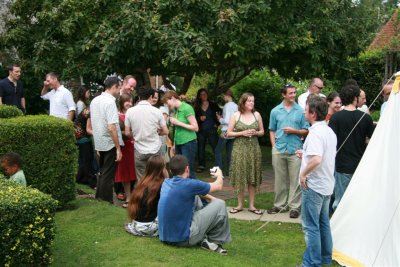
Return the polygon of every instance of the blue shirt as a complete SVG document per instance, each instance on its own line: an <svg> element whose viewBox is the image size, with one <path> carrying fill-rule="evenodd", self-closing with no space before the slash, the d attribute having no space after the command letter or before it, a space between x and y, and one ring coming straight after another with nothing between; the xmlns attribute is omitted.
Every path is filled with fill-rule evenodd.
<svg viewBox="0 0 400 267"><path fill-rule="evenodd" d="M211 184L194 179L184 178L174 176L173 178L167 179L163 183L161 188L160 199L158 205L159 238L161 241L174 242L181 242L189 240L190 233L190 229L194 207L195 195L205 195L209 193Z"/></svg>
<svg viewBox="0 0 400 267"><path fill-rule="evenodd" d="M301 149L303 144L299 135L293 134L287 134L281 129L287 127L291 127L299 130L302 129L309 129L309 124L306 120L304 114L304 110L295 102L289 112L284 108L283 102L271 110L270 116L269 129L275 133L275 148L281 153L294 154L297 149Z"/></svg>

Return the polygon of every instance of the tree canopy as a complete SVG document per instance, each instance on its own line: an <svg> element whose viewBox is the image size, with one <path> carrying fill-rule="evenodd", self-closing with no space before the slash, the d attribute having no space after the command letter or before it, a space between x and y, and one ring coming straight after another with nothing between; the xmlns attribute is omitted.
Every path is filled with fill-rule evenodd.
<svg viewBox="0 0 400 267"><path fill-rule="evenodd" d="M10 7L11 17L7 19L5 32L1 36L2 47L15 48L22 63L33 67L35 73L43 74L49 71L59 72L65 77L80 77L98 79L113 71L125 74L135 73L142 75L144 81L148 82L147 71L160 75L175 75L184 77L183 93L189 86L193 75L201 73L213 73L217 91L233 85L253 70L262 67L274 68L282 77L292 77L333 76L346 67L345 63L348 57L355 56L366 47L377 26L377 22L373 17L376 12L374 4L349 0L295 0L291 1L279 0L189 0L182 1L170 0L116 0L112 1L102 0L15 0Z"/></svg>

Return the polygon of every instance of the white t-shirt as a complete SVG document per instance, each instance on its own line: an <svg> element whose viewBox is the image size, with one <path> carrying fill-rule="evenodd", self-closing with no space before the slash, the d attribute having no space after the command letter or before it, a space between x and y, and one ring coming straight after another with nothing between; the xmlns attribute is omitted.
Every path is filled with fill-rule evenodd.
<svg viewBox="0 0 400 267"><path fill-rule="evenodd" d="M304 110L305 108L307 99L310 94L309 90L308 89L305 93L301 94L298 98L298 103ZM319 95L320 97L324 97L325 98L326 96L324 94L320 93Z"/></svg>
<svg viewBox="0 0 400 267"><path fill-rule="evenodd" d="M320 121L314 123L309 129L308 135L303 146L303 154L300 172L301 173L307 165L311 156L320 156L322 160L319 166L307 176L307 186L314 191L325 196L331 195L333 192L335 181L334 175L337 139L335 134L331 128L327 125L325 121Z"/></svg>
<svg viewBox="0 0 400 267"><path fill-rule="evenodd" d="M115 101L115 97L110 94L104 91L100 96L95 97L92 101L90 105L90 113L94 142L96 151L108 151L115 147L115 145L112 139L108 129L108 125L114 124L116 128L120 145L124 145L120 128L119 123L119 119L117 107Z"/></svg>
<svg viewBox="0 0 400 267"><path fill-rule="evenodd" d="M125 126L131 128L133 136L135 143L135 150L142 154L155 154L160 150L161 146L161 142L159 137L158 130L166 126L166 122L164 118L161 110L151 105L147 100L143 100L133 107L129 108L126 113L125 120Z"/></svg>
<svg viewBox="0 0 400 267"><path fill-rule="evenodd" d="M76 110L75 103L73 99L72 93L62 85L58 88L52 90L46 94L41 96L42 99L51 101L50 102L50 108L49 115L61 118L68 119L69 117L69 113L70 111L74 111Z"/></svg>

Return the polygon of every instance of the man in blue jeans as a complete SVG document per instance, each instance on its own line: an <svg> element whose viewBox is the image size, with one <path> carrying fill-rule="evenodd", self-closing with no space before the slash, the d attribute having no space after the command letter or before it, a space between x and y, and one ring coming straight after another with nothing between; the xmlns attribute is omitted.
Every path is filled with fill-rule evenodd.
<svg viewBox="0 0 400 267"><path fill-rule="evenodd" d="M329 218L329 207L330 197L333 192L335 182L334 173L337 138L335 134L331 128L326 125L325 119L328 108L326 101L322 97L316 96L310 96L307 101L305 109L305 117L311 125L309 132L304 144L303 149L296 152L297 156L302 157L302 162L299 177L302 190L302 210L301 214L303 230L305 234L306 248L303 258L302 267L314 266L331 265L332 261L332 239Z"/></svg>

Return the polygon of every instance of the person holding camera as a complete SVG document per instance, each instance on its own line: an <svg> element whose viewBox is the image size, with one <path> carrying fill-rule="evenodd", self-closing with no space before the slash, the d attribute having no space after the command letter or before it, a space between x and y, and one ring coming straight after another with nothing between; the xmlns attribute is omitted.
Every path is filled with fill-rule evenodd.
<svg viewBox="0 0 400 267"><path fill-rule="evenodd" d="M165 180L161 188L160 198L158 208L159 237L162 242L166 244L181 247L187 247L199 245L204 249L226 255L227 251L221 245L231 241L231 237L227 211L226 210L225 202L208 194L219 191L223 188L223 178L222 171L218 168L212 169L210 174L216 178L215 182L209 183L194 179L188 179L190 171L188 160L182 155L177 155L170 159L169 166L173 177ZM206 199L209 203L204 207L200 198Z"/></svg>

